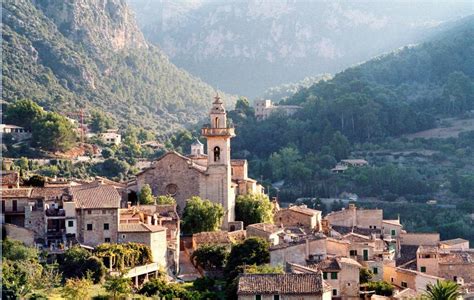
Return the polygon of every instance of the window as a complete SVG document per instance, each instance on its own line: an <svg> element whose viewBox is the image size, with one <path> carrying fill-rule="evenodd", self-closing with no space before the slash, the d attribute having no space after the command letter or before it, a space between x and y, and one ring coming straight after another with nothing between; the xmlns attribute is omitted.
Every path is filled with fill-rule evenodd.
<svg viewBox="0 0 474 300"><path fill-rule="evenodd" d="M106 238L104 239L105 243L110 243L111 239L110 241L110 238Z"/></svg>
<svg viewBox="0 0 474 300"><path fill-rule="evenodd" d="M215 146L213 150L214 154L214 161L216 162L220 160L220 149L217 145L216 148Z"/></svg>
<svg viewBox="0 0 474 300"><path fill-rule="evenodd" d="M88 231L92 231L93 229L93 225L91 224L87 224L87 229Z"/></svg>
<svg viewBox="0 0 474 300"><path fill-rule="evenodd" d="M327 272L323 272L323 279L328 279Z"/></svg>
<svg viewBox="0 0 474 300"><path fill-rule="evenodd" d="M332 295L335 296L339 295L338 294L338 293L337 289L333 289L332 291Z"/></svg>
<svg viewBox="0 0 474 300"><path fill-rule="evenodd" d="M394 279L395 278L391 277L391 283L395 282L394 281Z"/></svg>
<svg viewBox="0 0 474 300"><path fill-rule="evenodd" d="M391 235L394 236L396 235L396 230L392 229L391 231Z"/></svg>
<svg viewBox="0 0 474 300"><path fill-rule="evenodd" d="M406 288L407 286L407 282L402 281L401 284L402 287Z"/></svg>
<svg viewBox="0 0 474 300"><path fill-rule="evenodd" d="M102 210L102 214L106 214L107 213L106 210Z"/></svg>
<svg viewBox="0 0 474 300"><path fill-rule="evenodd" d="M331 279L336 279L339 277L337 275L339 274L336 272L331 272Z"/></svg>
<svg viewBox="0 0 474 300"><path fill-rule="evenodd" d="M262 299L261 295L255 295L255 300L261 300Z"/></svg>
<svg viewBox="0 0 474 300"><path fill-rule="evenodd" d="M68 220L68 227L73 227L74 225L74 221L70 220Z"/></svg>
<svg viewBox="0 0 474 300"><path fill-rule="evenodd" d="M13 200L12 203L12 209L15 213L17 210L17 200Z"/></svg>
<svg viewBox="0 0 474 300"><path fill-rule="evenodd" d="M91 214L91 210L88 210L87 213L90 214Z"/></svg>
<svg viewBox="0 0 474 300"><path fill-rule="evenodd" d="M426 271L426 267L425 266L421 266L420 269L421 272L425 273Z"/></svg>
<svg viewBox="0 0 474 300"><path fill-rule="evenodd" d="M357 256L357 250L350 250L350 256Z"/></svg>
<svg viewBox="0 0 474 300"><path fill-rule="evenodd" d="M377 229L377 226L373 226L373 229Z"/></svg>
<svg viewBox="0 0 474 300"><path fill-rule="evenodd" d="M373 269L373 274L378 274L378 269L379 268L375 267Z"/></svg>
<svg viewBox="0 0 474 300"><path fill-rule="evenodd" d="M2 200L2 212L6 211L5 210L5 202L6 201Z"/></svg>
<svg viewBox="0 0 474 300"><path fill-rule="evenodd" d="M104 230L109 230L109 224L108 223L104 223L103 226Z"/></svg>
<svg viewBox="0 0 474 300"><path fill-rule="evenodd" d="M273 300L280 300L280 296L278 295L274 295L273 298Z"/></svg>
<svg viewBox="0 0 474 300"><path fill-rule="evenodd" d="M126 235L124 234L122 234L122 239L125 239L126 237Z"/></svg>

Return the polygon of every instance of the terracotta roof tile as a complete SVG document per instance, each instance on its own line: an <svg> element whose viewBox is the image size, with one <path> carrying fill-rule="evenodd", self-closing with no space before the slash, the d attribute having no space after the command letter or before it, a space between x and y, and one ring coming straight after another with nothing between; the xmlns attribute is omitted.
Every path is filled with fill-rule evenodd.
<svg viewBox="0 0 474 300"><path fill-rule="evenodd" d="M14 188L12 189L0 189L0 192L1 198L29 198L31 194L31 188Z"/></svg>
<svg viewBox="0 0 474 300"><path fill-rule="evenodd" d="M58 198L62 196L63 194L67 194L67 187L46 187L42 188L33 188L31 193L31 197L34 198L46 198L44 199Z"/></svg>
<svg viewBox="0 0 474 300"><path fill-rule="evenodd" d="M121 197L117 190L113 186L109 185L99 185L96 183L86 185L69 188L77 209L78 208L119 208L120 204Z"/></svg>
<svg viewBox="0 0 474 300"><path fill-rule="evenodd" d="M301 213L306 215L311 216L319 214L321 214L321 211L316 210L301 206L293 206L289 208L290 210Z"/></svg>
<svg viewBox="0 0 474 300"><path fill-rule="evenodd" d="M156 225L152 225L141 223L128 223L126 224L119 224L119 227L118 232L157 232L166 230L166 228L161 226Z"/></svg>
<svg viewBox="0 0 474 300"><path fill-rule="evenodd" d="M304 274L286 273L288 274L244 274L239 277L237 295L244 295L267 294L294 295L299 295L304 294L308 295L323 294L323 282L320 274L312 274L308 273Z"/></svg>
<svg viewBox="0 0 474 300"><path fill-rule="evenodd" d="M15 171L3 171L1 172L0 181L2 186L17 185L19 182L19 173Z"/></svg>
<svg viewBox="0 0 474 300"><path fill-rule="evenodd" d="M469 241L461 238L456 238L454 239L446 240L439 242L442 244L446 245L450 245L450 246L459 244L468 242Z"/></svg>

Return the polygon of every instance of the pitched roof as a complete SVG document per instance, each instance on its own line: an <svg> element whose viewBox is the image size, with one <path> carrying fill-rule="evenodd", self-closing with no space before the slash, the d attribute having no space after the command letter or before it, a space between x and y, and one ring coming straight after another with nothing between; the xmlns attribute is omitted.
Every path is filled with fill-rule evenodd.
<svg viewBox="0 0 474 300"><path fill-rule="evenodd" d="M119 224L118 232L157 232L166 230L166 228L162 226L145 224L143 223L127 223L125 224Z"/></svg>
<svg viewBox="0 0 474 300"><path fill-rule="evenodd" d="M197 245L212 244L230 244L245 239L245 230L240 230L238 231L231 231L233 232L224 231L202 232L193 234L193 240Z"/></svg>
<svg viewBox="0 0 474 300"><path fill-rule="evenodd" d="M305 274L286 273L288 274L244 274L239 277L237 295L269 294L294 295L306 294L309 295L322 294L324 290L323 286L323 282L320 274L303 273Z"/></svg>
<svg viewBox="0 0 474 300"><path fill-rule="evenodd" d="M67 187L61 186L57 187L52 187L34 188L32 189L31 196L33 198L46 198L44 199L58 198L67 193Z"/></svg>
<svg viewBox="0 0 474 300"><path fill-rule="evenodd" d="M368 236L359 234L352 232L349 233L343 236L343 238L352 242L366 242L371 240L372 239Z"/></svg>
<svg viewBox="0 0 474 300"><path fill-rule="evenodd" d="M206 167L194 163L192 159L188 157L184 156L179 153L175 151L170 151L164 154L156 160L152 162L152 166L143 169L139 172L134 175L138 176L148 171L156 168L156 163L161 160L170 155L173 155L178 157L186 161L188 165L188 168L196 170L202 173L205 173L207 169Z"/></svg>
<svg viewBox="0 0 474 300"><path fill-rule="evenodd" d="M282 228L273 224L265 223L256 223L247 226L247 229L250 228L254 229L268 233L273 233L284 230Z"/></svg>
<svg viewBox="0 0 474 300"><path fill-rule="evenodd" d="M15 171L1 171L0 181L2 186L7 185L17 185L19 182L19 173Z"/></svg>
<svg viewBox="0 0 474 300"><path fill-rule="evenodd" d="M401 226L403 225L401 225L399 220L397 219L393 219L395 220L382 220L382 223L393 225L402 227Z"/></svg>
<svg viewBox="0 0 474 300"><path fill-rule="evenodd" d="M439 242L442 244L447 245L451 245L449 246L465 243L469 241L461 238L456 238L454 239L446 240Z"/></svg>
<svg viewBox="0 0 474 300"><path fill-rule="evenodd" d="M69 191L72 196L75 203L76 208L120 208L120 203L121 197L117 190L113 186L109 185L102 185L95 183L91 184L74 187L71 187Z"/></svg>
<svg viewBox="0 0 474 300"><path fill-rule="evenodd" d="M308 208L304 206L290 206L289 209L296 212L310 216L315 216L313 215L321 214L321 211L316 210Z"/></svg>
<svg viewBox="0 0 474 300"><path fill-rule="evenodd" d="M5 198L29 198L31 194L31 188L15 188L11 189L0 189L0 195L2 199Z"/></svg>

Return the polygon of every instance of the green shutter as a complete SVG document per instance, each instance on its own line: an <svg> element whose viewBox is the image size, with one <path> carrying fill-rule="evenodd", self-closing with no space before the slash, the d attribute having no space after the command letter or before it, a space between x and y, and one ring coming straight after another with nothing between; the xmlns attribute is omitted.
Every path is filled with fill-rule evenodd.
<svg viewBox="0 0 474 300"><path fill-rule="evenodd" d="M339 273L335 272L331 272L331 279L337 279L337 274Z"/></svg>

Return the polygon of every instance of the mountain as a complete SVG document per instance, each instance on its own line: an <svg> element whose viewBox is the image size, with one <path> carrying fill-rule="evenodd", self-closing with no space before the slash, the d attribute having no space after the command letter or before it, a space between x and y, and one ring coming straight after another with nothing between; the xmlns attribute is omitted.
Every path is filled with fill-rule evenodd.
<svg viewBox="0 0 474 300"><path fill-rule="evenodd" d="M420 1L414 4L406 1L311 1L303 0L281 1L263 1L259 0L237 1L191 0L183 1L127 0L138 15L139 24L148 40L161 46L172 62L216 86L226 91L252 97L260 95L269 87L302 80L306 77L324 73L336 73L354 64L411 43L417 43L432 29L445 22L474 13L474 8L471 1L443 2Z"/></svg>
<svg viewBox="0 0 474 300"><path fill-rule="evenodd" d="M284 100L282 104L300 105L304 108L290 118L278 115L261 122L254 122L246 119L241 121L238 116L233 118L239 133L233 142L235 153L251 153L252 157L266 158L278 149L289 145L297 147L301 153L317 153L330 144L334 133L338 131L353 143L379 142L385 139L436 127L436 119L446 117L468 117L474 106L474 15L458 21L456 25L431 37L429 41L416 46L408 46L388 54L377 57L360 65L349 68L335 75L332 79L320 81L307 88L303 88L294 95ZM263 138L266 143L259 143Z"/></svg>
<svg viewBox="0 0 474 300"><path fill-rule="evenodd" d="M212 87L171 63L166 55L157 46L151 45L147 42L137 25L133 14L124 0L69 0L65 1L43 0L8 0L3 2L2 13L3 21L2 42L3 52L3 100L8 103L22 98L30 98L49 110L65 113L74 113L80 108L84 108L88 111L99 109L112 115L122 127L132 124L155 130L159 134L166 134L178 128L195 124L206 116L212 99L216 92ZM229 102L235 101L232 97L227 97Z"/></svg>

